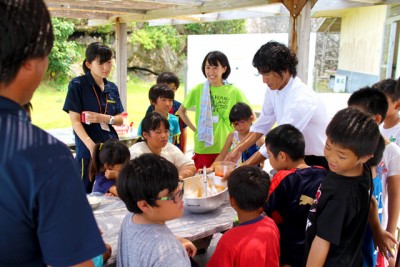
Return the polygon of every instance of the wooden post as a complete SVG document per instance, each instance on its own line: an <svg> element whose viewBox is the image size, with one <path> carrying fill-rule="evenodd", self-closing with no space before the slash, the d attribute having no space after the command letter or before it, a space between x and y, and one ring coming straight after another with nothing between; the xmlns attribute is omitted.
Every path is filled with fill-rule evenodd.
<svg viewBox="0 0 400 267"><path fill-rule="evenodd" d="M311 10L316 1L308 0L283 0L283 3L290 13L289 28L289 46L296 54L299 61L297 68L297 75L304 83L308 84L308 75L309 53L310 38L311 24Z"/></svg>
<svg viewBox="0 0 400 267"><path fill-rule="evenodd" d="M127 109L127 28L126 23L121 23L117 17L116 24L116 83L119 89L120 96L125 112Z"/></svg>
<svg viewBox="0 0 400 267"><path fill-rule="evenodd" d="M396 40L397 24L396 22L392 22L390 25L390 33L389 42L388 47L389 45L388 53L388 57L386 67L386 79L388 78L392 78L393 66L394 58L395 44Z"/></svg>

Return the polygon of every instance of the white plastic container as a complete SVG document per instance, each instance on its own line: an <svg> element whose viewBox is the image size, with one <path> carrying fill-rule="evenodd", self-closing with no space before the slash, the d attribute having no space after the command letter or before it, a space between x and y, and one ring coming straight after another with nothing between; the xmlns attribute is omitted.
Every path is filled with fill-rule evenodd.
<svg viewBox="0 0 400 267"><path fill-rule="evenodd" d="M207 175L208 185L209 190L208 191L207 196L204 196L203 191L203 179L201 174L196 176L190 177L185 179L184 190L184 205L185 209L193 213L205 213L216 209L226 201L228 193L226 182L222 182L220 177L212 175Z"/></svg>

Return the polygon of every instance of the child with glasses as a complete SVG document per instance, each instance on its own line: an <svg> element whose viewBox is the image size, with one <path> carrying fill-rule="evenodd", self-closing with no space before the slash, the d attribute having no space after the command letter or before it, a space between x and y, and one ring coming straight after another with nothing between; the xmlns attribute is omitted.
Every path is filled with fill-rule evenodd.
<svg viewBox="0 0 400 267"><path fill-rule="evenodd" d="M117 188L119 196L123 201L130 212L125 218L121 226L118 243L118 253L117 266L191 266L189 257L195 256L196 249L192 243L185 239L177 240L164 222L181 217L184 211L183 200L183 181L179 180L178 172L175 166L166 159L158 155L152 154L144 154L128 162L128 163L121 171L117 183Z"/></svg>
<svg viewBox="0 0 400 267"><path fill-rule="evenodd" d="M214 163L219 161L223 161L228 153L230 149L235 148L248 133L252 124L254 120L254 114L250 106L243 102L239 102L234 105L230 111L229 116L230 123L233 128L234 126L234 131L229 134L222 149L222 150L215 160L213 164L207 169L207 173L214 171ZM252 156L256 152L263 143L263 136L258 141L243 152L241 156L237 162L237 165L240 165Z"/></svg>

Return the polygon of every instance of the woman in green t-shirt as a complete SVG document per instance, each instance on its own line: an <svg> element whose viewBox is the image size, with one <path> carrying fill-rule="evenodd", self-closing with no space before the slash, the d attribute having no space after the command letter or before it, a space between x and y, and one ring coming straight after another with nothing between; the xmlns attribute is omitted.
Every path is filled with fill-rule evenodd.
<svg viewBox="0 0 400 267"><path fill-rule="evenodd" d="M198 170L204 166L209 167L221 151L228 135L233 130L229 120L229 113L233 105L239 102L249 103L242 91L226 81L231 71L228 59L225 54L219 51L211 51L205 57L202 64L202 71L207 80L203 83L196 85L188 94L178 111L180 117L194 132L194 154L193 159ZM195 122L195 126L187 115L186 110L193 107L196 109Z"/></svg>

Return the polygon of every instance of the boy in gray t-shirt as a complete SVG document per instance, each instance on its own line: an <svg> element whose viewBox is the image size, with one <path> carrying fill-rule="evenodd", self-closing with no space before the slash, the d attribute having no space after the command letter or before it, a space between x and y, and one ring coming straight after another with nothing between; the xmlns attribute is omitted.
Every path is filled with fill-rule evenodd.
<svg viewBox="0 0 400 267"><path fill-rule="evenodd" d="M196 249L190 241L182 239L178 241L165 223L166 221L181 217L183 214L183 182L179 180L178 172L175 166L167 160L155 154L144 154L132 160L123 168L117 181L117 189L120 197L125 203L127 208L131 213L126 216L121 226L118 243L117 267L140 266L191 266L189 256L194 256Z"/></svg>

